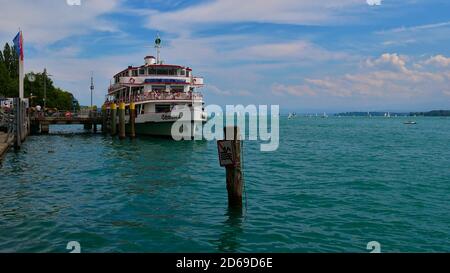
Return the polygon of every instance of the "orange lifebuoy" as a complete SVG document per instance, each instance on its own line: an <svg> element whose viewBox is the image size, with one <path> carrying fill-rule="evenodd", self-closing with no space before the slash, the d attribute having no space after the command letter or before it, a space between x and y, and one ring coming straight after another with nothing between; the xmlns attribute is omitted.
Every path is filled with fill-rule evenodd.
<svg viewBox="0 0 450 273"><path fill-rule="evenodd" d="M133 84L135 83L135 79L134 78L130 78L129 81L132 85Z"/></svg>

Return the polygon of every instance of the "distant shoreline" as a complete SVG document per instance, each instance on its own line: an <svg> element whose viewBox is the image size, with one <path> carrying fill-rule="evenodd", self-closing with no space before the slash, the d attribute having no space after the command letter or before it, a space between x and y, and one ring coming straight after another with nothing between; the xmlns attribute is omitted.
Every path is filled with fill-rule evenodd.
<svg viewBox="0 0 450 273"><path fill-rule="evenodd" d="M389 113L390 117L401 116L405 117L408 116L415 116L436 117L450 117L450 110L431 110L433 111L423 112L402 112L398 113L394 112L348 112L338 113L334 115L337 116L384 116Z"/></svg>

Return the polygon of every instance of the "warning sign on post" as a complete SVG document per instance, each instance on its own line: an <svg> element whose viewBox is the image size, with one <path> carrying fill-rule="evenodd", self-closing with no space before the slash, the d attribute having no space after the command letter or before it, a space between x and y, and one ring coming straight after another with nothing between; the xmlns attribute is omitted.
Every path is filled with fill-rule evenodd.
<svg viewBox="0 0 450 273"><path fill-rule="evenodd" d="M235 162L233 141L229 140L221 140L219 141L218 142L218 152L219 156L220 166L224 167L227 166L234 165Z"/></svg>

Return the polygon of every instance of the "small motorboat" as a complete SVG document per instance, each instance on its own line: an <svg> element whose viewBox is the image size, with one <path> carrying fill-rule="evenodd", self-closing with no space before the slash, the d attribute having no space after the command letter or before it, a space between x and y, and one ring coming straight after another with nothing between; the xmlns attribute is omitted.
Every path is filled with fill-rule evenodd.
<svg viewBox="0 0 450 273"><path fill-rule="evenodd" d="M406 121L408 122L404 122L404 124L411 125L417 124L417 122L413 121Z"/></svg>

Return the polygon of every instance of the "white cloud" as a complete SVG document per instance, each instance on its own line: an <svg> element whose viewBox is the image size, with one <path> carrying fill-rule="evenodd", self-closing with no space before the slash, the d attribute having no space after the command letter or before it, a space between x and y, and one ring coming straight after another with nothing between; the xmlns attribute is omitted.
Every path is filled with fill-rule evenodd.
<svg viewBox="0 0 450 273"><path fill-rule="evenodd" d="M219 96L250 96L253 94L249 91L244 89L230 90L224 90L212 84L207 84L206 87L208 93L211 92Z"/></svg>
<svg viewBox="0 0 450 273"><path fill-rule="evenodd" d="M252 22L286 24L307 24L311 25L329 23L333 21L343 21L337 16L342 12L348 12L350 8L361 4L361 0L318 0L314 1L306 0L247 0L243 1L237 0L216 0L200 4L176 11L162 12L153 11L148 23L148 27L175 33L185 34L194 26L198 27L207 26L210 24Z"/></svg>
<svg viewBox="0 0 450 273"><path fill-rule="evenodd" d="M422 30L426 30L438 28L446 27L450 26L450 21L448 22L442 22L431 24L418 25L414 26L407 27L403 26L401 27L388 30L380 32L378 32L378 34L389 33L411 32Z"/></svg>
<svg viewBox="0 0 450 273"><path fill-rule="evenodd" d="M378 58L374 60L370 58L366 60L366 64L370 67L378 66L378 65L382 64L386 64L391 65L401 71L405 72L407 71L406 64L407 58L406 56L402 56L395 53L391 54L392 53L384 53Z"/></svg>
<svg viewBox="0 0 450 273"><path fill-rule="evenodd" d="M227 90L223 90L218 87L214 85L208 85L208 91L210 91L215 94L221 96L231 96L232 94L231 92Z"/></svg>
<svg viewBox="0 0 450 273"><path fill-rule="evenodd" d="M349 58L349 55L341 52L329 51L307 41L301 40L296 40L298 41L273 43L264 43L256 45L248 46L234 52L235 55L242 59L251 59L261 61L295 61L309 59L307 60L320 61L325 61Z"/></svg>
<svg viewBox="0 0 450 273"><path fill-rule="evenodd" d="M367 4L371 6L378 6L382 4L382 0L366 0Z"/></svg>
<svg viewBox="0 0 450 273"><path fill-rule="evenodd" d="M431 57L425 61L424 60L424 64L432 64L437 66L446 67L450 66L450 58L446 57L442 55L438 55Z"/></svg>
<svg viewBox="0 0 450 273"><path fill-rule="evenodd" d="M34 58L27 59L25 63L25 71L41 72L45 67L52 76L57 86L69 91L73 93L78 100L83 104L87 105L89 101L90 72L94 71L95 83L94 101L99 105L102 104L111 79L113 75L127 67L133 61L139 61L144 62L143 57L146 54L145 49L140 52L135 52L128 54L90 58L82 58L73 53L78 49L69 47L58 51L45 51L40 55Z"/></svg>
<svg viewBox="0 0 450 273"><path fill-rule="evenodd" d="M286 85L277 83L273 85L272 86L272 93L276 95L282 95L286 94L294 96L304 96L306 95L311 96L315 96L319 93L317 91L306 85Z"/></svg>
<svg viewBox="0 0 450 273"><path fill-rule="evenodd" d="M442 70L427 70L422 66L413 63L409 64L409 57L403 56L393 53L386 53L377 58L367 60L367 66L360 68L360 71L336 76L311 79L305 79L304 84L294 85L288 85L278 84L271 87L274 94L286 94L296 96L344 97L387 98L391 100L397 99L414 98L423 98L438 97L444 95L448 95L450 83L450 71L441 66ZM442 55L438 55L425 61L431 63L447 64L448 58ZM394 70L388 69L390 65Z"/></svg>
<svg viewBox="0 0 450 273"><path fill-rule="evenodd" d="M2 9L0 19L0 35L6 37L14 35L20 27L24 33L25 41L39 45L47 45L59 40L75 35L87 33L91 31L105 31L109 32L118 30L113 23L100 19L100 16L114 11L119 6L119 0L89 0L83 1L81 6L73 5L69 5L63 0L58 1L52 0L42 0L36 1L18 0L12 1L2 1Z"/></svg>

